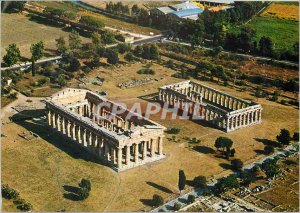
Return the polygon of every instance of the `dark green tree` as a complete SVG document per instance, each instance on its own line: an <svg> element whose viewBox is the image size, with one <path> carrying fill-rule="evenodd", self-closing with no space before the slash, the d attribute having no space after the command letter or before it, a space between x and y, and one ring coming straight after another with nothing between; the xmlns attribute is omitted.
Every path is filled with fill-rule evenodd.
<svg viewBox="0 0 300 213"><path fill-rule="evenodd" d="M206 188L207 181L205 176L198 176L194 178L193 182L193 186L196 188Z"/></svg>
<svg viewBox="0 0 300 213"><path fill-rule="evenodd" d="M221 193L229 189L236 188L238 188L240 186L239 182L235 176L233 175L231 175L220 179L216 184L215 186L217 191L217 192Z"/></svg>
<svg viewBox="0 0 300 213"><path fill-rule="evenodd" d="M61 38L56 39L56 43L57 51L59 54L65 54L67 51L68 50L65 39L63 37L59 37Z"/></svg>
<svg viewBox="0 0 300 213"><path fill-rule="evenodd" d="M81 186L78 190L77 194L78 196L81 200L86 200L84 199L88 198L89 194L89 190L86 188L81 188Z"/></svg>
<svg viewBox="0 0 300 213"><path fill-rule="evenodd" d="M83 180L82 178L80 184L79 182L79 187L84 188L86 188L90 193L91 189L91 184L90 180L86 179L83 178Z"/></svg>
<svg viewBox="0 0 300 213"><path fill-rule="evenodd" d="M183 189L184 190L186 182L186 178L185 174L183 170L179 170L179 177L178 186L180 193Z"/></svg>
<svg viewBox="0 0 300 213"><path fill-rule="evenodd" d="M243 162L239 159L233 159L231 162L232 169L235 171L240 171L241 170L243 166Z"/></svg>
<svg viewBox="0 0 300 213"><path fill-rule="evenodd" d="M231 148L233 143L233 142L230 138L224 137L218 137L215 142L215 147L218 149L223 148L223 152L225 149L226 148L228 148L226 147Z"/></svg>
<svg viewBox="0 0 300 213"><path fill-rule="evenodd" d="M11 43L13 44L9 44L9 45L6 49L6 54L3 58L3 60L8 67L9 65L9 67L15 64L20 60L21 56L19 48L17 47L15 43Z"/></svg>
<svg viewBox="0 0 300 213"><path fill-rule="evenodd" d="M290 132L286 129L281 129L280 134L276 137L278 142L283 145L288 145L290 143L291 139Z"/></svg>
<svg viewBox="0 0 300 213"><path fill-rule="evenodd" d="M44 53L44 44L41 40L40 42L31 45L30 51L32 55L31 59L32 63L32 76L35 76L35 62L41 58L43 57Z"/></svg>
<svg viewBox="0 0 300 213"><path fill-rule="evenodd" d="M73 29L69 35L69 48L74 51L75 50L80 48L81 46L81 40L80 36L78 32L74 30Z"/></svg>
<svg viewBox="0 0 300 213"><path fill-rule="evenodd" d="M268 145L264 147L264 150L265 154L268 154L266 155L274 153L274 151L275 151L273 146Z"/></svg>
<svg viewBox="0 0 300 213"><path fill-rule="evenodd" d="M163 205L164 201L165 200L161 197L163 196L157 195L155 194L154 196L153 194L152 203L154 206L159 206Z"/></svg>
<svg viewBox="0 0 300 213"><path fill-rule="evenodd" d="M110 49L106 49L106 54L107 62L110 64L117 64L119 61L118 52L116 50Z"/></svg>
<svg viewBox="0 0 300 213"><path fill-rule="evenodd" d="M271 38L269 37L262 36L259 42L259 53L264 56L269 56L270 58L273 54L273 46Z"/></svg>
<svg viewBox="0 0 300 213"><path fill-rule="evenodd" d="M124 57L125 60L129 62L134 61L134 56L132 52L127 52Z"/></svg>

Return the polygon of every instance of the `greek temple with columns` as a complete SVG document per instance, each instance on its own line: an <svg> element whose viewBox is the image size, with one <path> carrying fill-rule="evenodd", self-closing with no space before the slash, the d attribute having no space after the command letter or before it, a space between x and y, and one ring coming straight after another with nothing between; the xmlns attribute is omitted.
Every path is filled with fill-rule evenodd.
<svg viewBox="0 0 300 213"><path fill-rule="evenodd" d="M175 107L182 110L187 110L189 114L194 112L194 107L196 103L200 106L199 108L200 114L204 120L210 122L218 128L228 132L252 125L261 123L262 106L257 103L239 98L211 87L194 82L187 80L189 81L185 81L164 86L159 88L159 93L158 98L161 102L168 103L168 105Z"/></svg>
<svg viewBox="0 0 300 213"><path fill-rule="evenodd" d="M117 105L117 107L122 108L122 106L115 103L96 93L82 89L77 89L67 88L54 94L46 100L47 118L48 125L52 128L70 139L74 142L83 146L86 150L94 153L102 159L112 168L117 171L121 171L158 160L164 158L163 149L164 127L153 121L135 113L123 108L124 112L117 115L113 113L113 105ZM128 119L128 113L134 114Z"/></svg>

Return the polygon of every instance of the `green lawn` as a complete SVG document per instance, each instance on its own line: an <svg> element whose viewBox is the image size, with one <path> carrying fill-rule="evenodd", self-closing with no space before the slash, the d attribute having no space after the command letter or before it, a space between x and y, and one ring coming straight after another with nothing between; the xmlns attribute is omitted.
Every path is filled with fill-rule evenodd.
<svg viewBox="0 0 300 213"><path fill-rule="evenodd" d="M260 17L256 17L248 24L251 26L255 29L256 29L256 39L259 40L262 36L266 36L271 37L272 40L275 46L274 47L275 49L279 49L284 48L291 49L294 43L298 41L299 39L299 22L295 21L285 20L274 18Z"/></svg>

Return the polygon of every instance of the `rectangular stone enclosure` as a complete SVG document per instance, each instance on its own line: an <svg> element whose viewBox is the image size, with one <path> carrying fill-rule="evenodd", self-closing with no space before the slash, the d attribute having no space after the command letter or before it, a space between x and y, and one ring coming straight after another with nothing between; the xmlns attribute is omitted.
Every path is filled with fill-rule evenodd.
<svg viewBox="0 0 300 213"><path fill-rule="evenodd" d="M159 160L165 157L163 153L163 145L164 131L166 128L155 122L140 115L130 111L98 94L84 89L77 89L67 88L54 94L46 100L47 117L48 125L57 131L71 139L84 147L88 150L96 154L101 158L112 168L117 171L121 171L151 162ZM122 108L125 112L115 115L112 110L115 105L118 109ZM129 113L134 115L127 119Z"/></svg>
<svg viewBox="0 0 300 213"><path fill-rule="evenodd" d="M261 117L262 107L260 104L250 101L241 99L216 89L188 80L189 81L185 81L164 86L159 88L159 92L158 99L163 102L183 110L186 106L190 107L189 112L193 112L193 105L197 104L200 105L200 109L203 119L213 124L218 128L228 132L252 125L261 123Z"/></svg>

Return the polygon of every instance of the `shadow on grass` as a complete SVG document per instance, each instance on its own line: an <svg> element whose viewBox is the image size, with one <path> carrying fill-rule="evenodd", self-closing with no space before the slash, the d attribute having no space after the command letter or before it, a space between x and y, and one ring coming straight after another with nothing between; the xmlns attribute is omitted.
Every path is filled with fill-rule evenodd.
<svg viewBox="0 0 300 213"><path fill-rule="evenodd" d="M283 162L287 165L297 165L297 162L293 160L284 160Z"/></svg>
<svg viewBox="0 0 300 213"><path fill-rule="evenodd" d="M150 181L146 182L147 184L153 187L162 191L166 193L173 193L171 190L165 187L152 182L148 182Z"/></svg>
<svg viewBox="0 0 300 213"><path fill-rule="evenodd" d="M215 152L215 150L209 147L203 146L194 146L193 149L194 150L204 154L214 154Z"/></svg>
<svg viewBox="0 0 300 213"><path fill-rule="evenodd" d="M261 155L265 154L265 151L263 150L256 150L258 149L254 150L257 154Z"/></svg>
<svg viewBox="0 0 300 213"><path fill-rule="evenodd" d="M87 150L79 144L78 144L72 140L63 135L47 126L46 124L40 121L33 121L29 122L28 120L18 120L20 121L15 121L15 123L32 132L36 134L41 138L54 146L62 151L66 153L70 156L75 159L80 159L91 162L104 165L105 166L107 166L103 161L94 154ZM19 113L15 115L17 116Z"/></svg>
<svg viewBox="0 0 300 213"><path fill-rule="evenodd" d="M226 163L220 163L219 166L220 166L224 169L229 170L227 169L232 169L231 165Z"/></svg>
<svg viewBox="0 0 300 213"><path fill-rule="evenodd" d="M151 199L140 199L140 203L141 201L144 205L153 207L153 200Z"/></svg>
<svg viewBox="0 0 300 213"><path fill-rule="evenodd" d="M280 147L280 144L278 142L267 139L263 139L255 138L255 140L259 142L264 144L266 146Z"/></svg>

